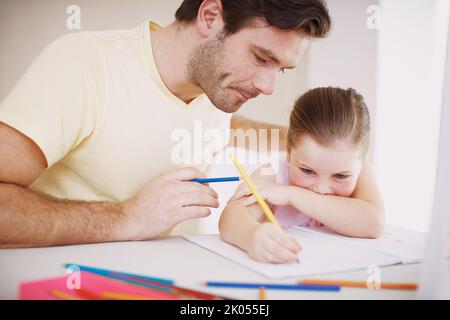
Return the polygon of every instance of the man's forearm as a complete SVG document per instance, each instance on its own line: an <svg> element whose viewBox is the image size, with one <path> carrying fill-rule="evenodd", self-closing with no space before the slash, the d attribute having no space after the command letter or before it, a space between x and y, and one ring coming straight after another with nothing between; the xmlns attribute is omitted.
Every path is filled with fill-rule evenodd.
<svg viewBox="0 0 450 320"><path fill-rule="evenodd" d="M30 247L75 244L115 241L123 240L119 231L121 227L125 222L126 216L120 203L104 202L90 202L62 200L39 194L30 190L10 184L0 183L0 247Z"/></svg>
<svg viewBox="0 0 450 320"><path fill-rule="evenodd" d="M233 116L231 122L232 135L231 136L230 146L256 150L264 152L271 151L285 151L287 143L287 133L288 129L287 127L251 120L241 116ZM255 137L254 141L251 140Z"/></svg>

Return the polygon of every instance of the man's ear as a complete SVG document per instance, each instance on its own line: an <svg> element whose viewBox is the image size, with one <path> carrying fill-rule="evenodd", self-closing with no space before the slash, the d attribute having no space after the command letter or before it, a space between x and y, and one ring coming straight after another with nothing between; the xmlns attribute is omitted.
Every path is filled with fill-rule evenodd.
<svg viewBox="0 0 450 320"><path fill-rule="evenodd" d="M224 24L222 14L222 5L221 0L204 0L200 6L198 11L197 18L197 28L200 34L205 37L209 37L212 33L214 35L223 30Z"/></svg>

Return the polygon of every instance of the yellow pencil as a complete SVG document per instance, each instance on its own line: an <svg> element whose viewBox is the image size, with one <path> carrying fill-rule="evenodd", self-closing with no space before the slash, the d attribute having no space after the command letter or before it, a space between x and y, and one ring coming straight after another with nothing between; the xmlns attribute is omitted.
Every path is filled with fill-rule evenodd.
<svg viewBox="0 0 450 320"><path fill-rule="evenodd" d="M256 187L250 179L250 178L246 173L244 169L240 164L234 154L229 154L230 159L231 159L244 180L251 191L255 197L256 200L262 209L269 222L281 228L280 224L278 222L274 216L271 210L265 201L261 196L257 190Z"/></svg>
<svg viewBox="0 0 450 320"><path fill-rule="evenodd" d="M276 219L266 202L260 194L248 175L247 174L244 169L238 161L234 154L229 154L230 159L231 159L242 177L249 188L253 194L258 204L259 204L268 220L270 222L280 228L281 226ZM300 259L298 257L296 262L300 263Z"/></svg>

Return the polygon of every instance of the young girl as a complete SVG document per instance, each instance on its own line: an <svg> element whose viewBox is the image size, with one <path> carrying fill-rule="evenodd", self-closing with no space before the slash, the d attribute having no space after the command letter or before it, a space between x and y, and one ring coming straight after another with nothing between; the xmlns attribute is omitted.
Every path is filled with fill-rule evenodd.
<svg viewBox="0 0 450 320"><path fill-rule="evenodd" d="M384 224L384 208L372 165L366 159L369 145L370 127L369 113L362 96L353 89L344 89L329 87L312 89L301 97L296 102L290 118L287 147L287 159L282 159L277 173L267 164L254 172L251 177L261 194L268 203L277 219L284 228L294 225L305 226L326 226L343 235L353 237L376 238L381 234ZM268 222L260 207L245 184L241 184L222 213L219 224L220 233L224 240L246 251L253 259L264 262L283 263L296 260L301 249L300 244L291 236L281 229ZM270 168L273 174L266 174Z"/></svg>

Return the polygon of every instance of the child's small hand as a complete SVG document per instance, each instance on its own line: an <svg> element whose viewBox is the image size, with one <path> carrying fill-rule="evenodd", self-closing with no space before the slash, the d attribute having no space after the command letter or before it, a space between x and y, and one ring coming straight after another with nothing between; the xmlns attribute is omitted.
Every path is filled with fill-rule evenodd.
<svg viewBox="0 0 450 320"><path fill-rule="evenodd" d="M278 263L285 263L297 260L298 254L302 249L300 245L295 238L288 234L280 228L270 223L263 223L257 226L251 239L251 242L247 251L248 255L255 260L263 262Z"/></svg>
<svg viewBox="0 0 450 320"><path fill-rule="evenodd" d="M262 179L255 179L253 182L262 197L271 204L276 205L289 205L289 195L291 186L287 185L283 185L272 182ZM248 187L247 184L243 183L238 188L233 196L232 200L242 198L240 197L249 196L241 203L245 206L249 206L256 202L256 199Z"/></svg>

